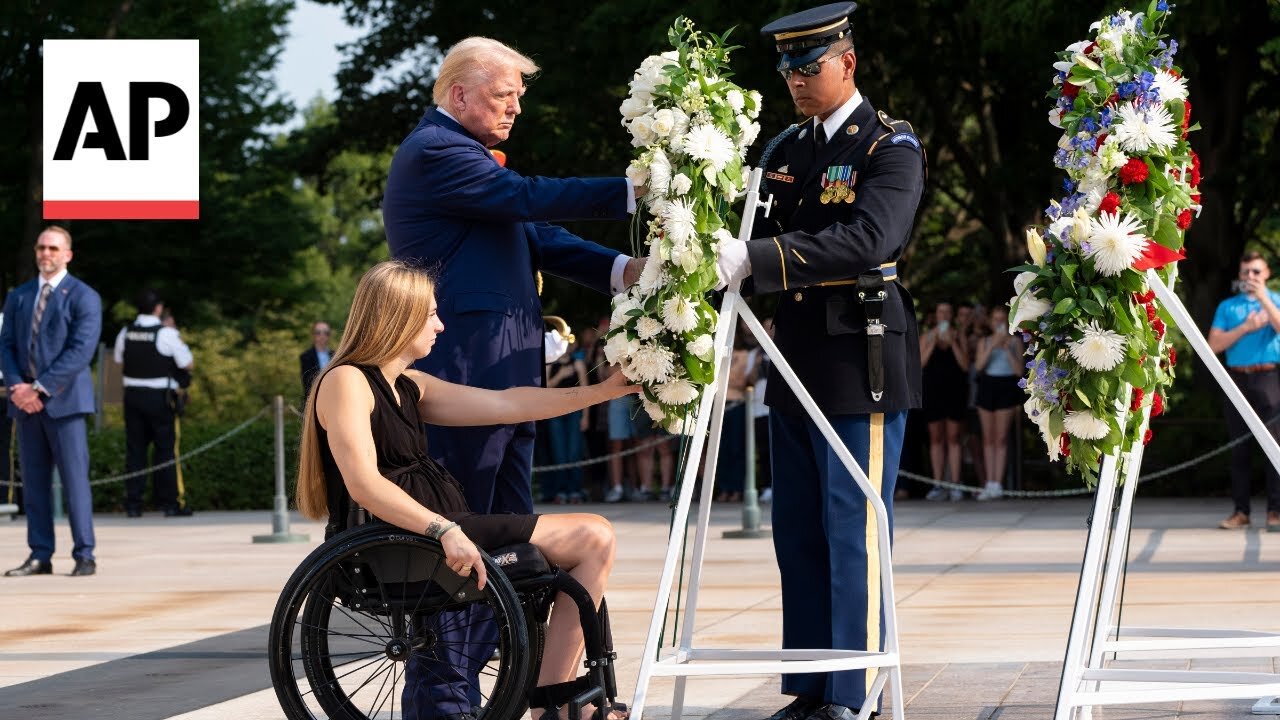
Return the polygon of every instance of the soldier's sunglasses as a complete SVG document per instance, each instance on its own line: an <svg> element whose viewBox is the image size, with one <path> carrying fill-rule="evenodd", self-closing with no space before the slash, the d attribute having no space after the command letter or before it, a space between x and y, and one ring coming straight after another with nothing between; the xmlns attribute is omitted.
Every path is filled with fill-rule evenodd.
<svg viewBox="0 0 1280 720"><path fill-rule="evenodd" d="M785 81L790 81L793 72L797 73L804 77L809 78L819 75L822 71L825 62L836 59L841 55L833 55L800 66L779 71Z"/></svg>

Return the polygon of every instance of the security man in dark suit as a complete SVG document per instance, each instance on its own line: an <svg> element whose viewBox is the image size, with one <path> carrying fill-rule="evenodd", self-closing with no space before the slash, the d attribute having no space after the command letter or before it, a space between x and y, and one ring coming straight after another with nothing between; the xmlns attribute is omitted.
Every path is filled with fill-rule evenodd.
<svg viewBox="0 0 1280 720"><path fill-rule="evenodd" d="M761 197L772 195L769 217L757 216L753 241L722 243L718 268L727 283L749 276L753 293L781 293L775 317L775 342L891 511L907 409L920 406L920 360L912 299L897 281L896 266L909 238L925 177L925 150L909 124L876 111L855 87L856 62L849 16L857 5L844 1L788 16L766 25L761 32L774 38L781 56L777 67L805 121L786 130L767 145L759 164L766 172ZM783 591L783 643L785 648L882 650L883 620L879 571L878 530L865 498L775 367L767 383L773 476L772 520ZM876 710L880 698L866 696L876 674L874 670L783 675L783 693L796 697L771 720L849 720L869 702Z"/></svg>
<svg viewBox="0 0 1280 720"><path fill-rule="evenodd" d="M311 331L313 345L299 355L301 381L303 389L303 404L305 404L310 392L314 380L322 369L327 366L332 356L329 344L331 335L331 327L323 321L318 321L313 324Z"/></svg>
<svg viewBox="0 0 1280 720"><path fill-rule="evenodd" d="M155 290L141 291L137 300L138 316L132 324L121 329L115 341L114 358L122 364L124 393L124 415L126 430L126 470L132 473L147 467L148 447L154 446L152 463L162 466L174 459L176 440L176 417L180 410L179 390L188 384L194 356L175 328L164 326L160 318L165 305ZM185 517L194 514L185 504L175 465L169 465L151 472L156 504L167 517ZM126 481L126 512L129 517L141 517L146 480L146 474L130 477Z"/></svg>

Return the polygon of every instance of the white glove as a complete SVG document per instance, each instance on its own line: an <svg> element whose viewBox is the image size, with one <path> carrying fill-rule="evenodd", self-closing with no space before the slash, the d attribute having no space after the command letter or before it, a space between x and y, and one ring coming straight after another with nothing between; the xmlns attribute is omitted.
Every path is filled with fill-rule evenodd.
<svg viewBox="0 0 1280 720"><path fill-rule="evenodd" d="M545 363L549 364L560 358L568 350L569 344L568 340L555 331L546 331L544 345Z"/></svg>
<svg viewBox="0 0 1280 720"><path fill-rule="evenodd" d="M720 280L715 289L720 290L745 278L751 274L750 261L745 242L735 237L732 241L727 240L720 242L717 261L717 272Z"/></svg>

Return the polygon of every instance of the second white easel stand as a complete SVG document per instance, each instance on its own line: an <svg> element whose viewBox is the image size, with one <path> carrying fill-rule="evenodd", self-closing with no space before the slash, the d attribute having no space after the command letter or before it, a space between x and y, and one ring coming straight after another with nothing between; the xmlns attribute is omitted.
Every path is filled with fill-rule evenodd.
<svg viewBox="0 0 1280 720"><path fill-rule="evenodd" d="M904 720L902 684L887 511L879 495L740 295L740 282L729 287L723 299L715 337L716 380L702 395L684 472L660 582L631 707L633 720L642 719L650 682L655 675L676 677L670 720L681 720L687 678L693 676L760 675L864 669L875 676L868 689L868 698L878 697L890 679L893 720ZM822 649L739 649L694 647L694 630L702 566L708 534L713 489L731 355L740 315L862 491L876 516L880 567L880 594L884 609L884 652ZM689 579L683 600L684 614L678 645L659 656L659 644L684 541L698 465L697 460L708 443ZM749 179L739 238L748 241L757 207L768 210L769 203L759 201L760 169L754 170ZM856 719L867 720L873 709L868 701Z"/></svg>
<svg viewBox="0 0 1280 720"><path fill-rule="evenodd" d="M1106 455L1101 468L1055 713L1055 720L1090 720L1094 706L1217 699L1237 699L1280 695L1280 674L1241 672L1121 668L1106 668L1104 654L1125 651L1185 651L1187 660L1196 657L1199 650L1273 648L1280 652L1280 633L1224 629L1137 627L1119 628L1117 601L1127 560L1129 532L1143 447L1139 442L1123 459L1124 482L1120 490L1120 504L1112 520L1121 455ZM1280 469L1280 447L1225 370L1177 296L1152 269L1147 271L1147 282L1245 421L1273 465ZM1266 697L1253 707L1256 714L1280 715L1276 697ZM1146 432L1150 409L1145 408L1139 438ZM1119 421L1124 427L1124 410Z"/></svg>

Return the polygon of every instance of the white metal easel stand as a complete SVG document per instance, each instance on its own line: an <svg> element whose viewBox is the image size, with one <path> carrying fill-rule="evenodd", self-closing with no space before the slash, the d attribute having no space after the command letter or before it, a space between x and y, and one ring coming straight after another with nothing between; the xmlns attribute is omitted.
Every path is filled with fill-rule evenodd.
<svg viewBox="0 0 1280 720"><path fill-rule="evenodd" d="M681 720L687 676L743 675L883 669L873 680L867 697L877 697L891 678L893 720L904 720L902 687L887 510L880 497L741 296L738 282L725 293L715 337L716 381L702 395L677 506L631 709L634 720L642 719L650 681L655 675L676 677L671 720ZM881 595L884 607L884 652L822 649L753 649L695 648L693 636L702 566L708 534L712 495L732 348L739 314L828 441L874 510L878 528ZM678 646L658 658L658 646L685 535L699 458L710 430L689 580L684 600L685 611ZM768 202L759 202L760 169L754 170L750 177L739 238L748 240L757 207L768 209ZM865 704L857 720L868 720L872 711L872 703Z"/></svg>
<svg viewBox="0 0 1280 720"><path fill-rule="evenodd" d="M1112 520L1120 455L1105 456L1100 473L1056 707L1055 720L1090 720L1092 707L1101 705L1246 698L1280 695L1280 674L1240 672L1106 668L1103 654L1124 651L1187 651L1186 658L1196 657L1196 650L1231 648L1280 648L1280 634L1245 630L1142 627L1120 628L1117 624L1117 599L1128 554L1128 538L1143 446L1139 443L1123 458L1124 482L1120 490L1120 504ZM1147 272L1147 282L1245 421L1273 465L1280 469L1280 447L1227 373L1179 299L1152 269ZM1266 698L1253 707L1256 714L1280 714L1275 698ZM1149 419L1149 408L1145 409L1142 426L1144 433Z"/></svg>

